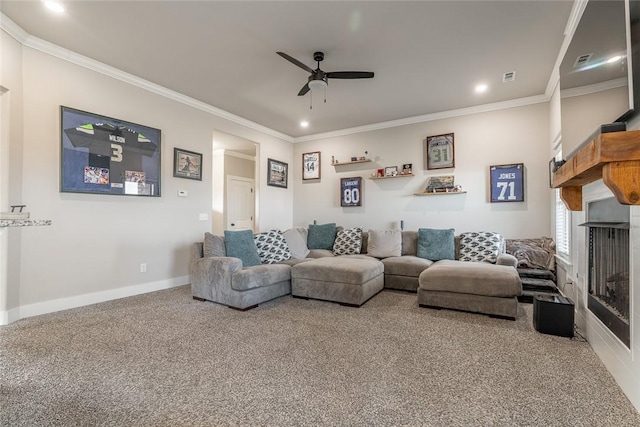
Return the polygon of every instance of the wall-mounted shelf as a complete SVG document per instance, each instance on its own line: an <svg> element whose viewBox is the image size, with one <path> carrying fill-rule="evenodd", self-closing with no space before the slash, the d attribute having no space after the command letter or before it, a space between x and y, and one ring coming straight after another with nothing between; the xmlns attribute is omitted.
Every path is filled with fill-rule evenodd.
<svg viewBox="0 0 640 427"><path fill-rule="evenodd" d="M447 192L430 192L412 193L416 196L429 196L446 195L463 194L468 192L464 191L449 191Z"/></svg>
<svg viewBox="0 0 640 427"><path fill-rule="evenodd" d="M331 164L334 166L339 166L355 164L360 163L364 163L371 162L371 160L370 159L366 159L364 160L360 160L345 162L336 162Z"/></svg>
<svg viewBox="0 0 640 427"><path fill-rule="evenodd" d="M602 133L585 144L575 153L557 170L552 174L552 186L560 189L560 196L569 210L576 211L582 210L582 186L602 178L605 185L612 191L619 203L627 205L640 205L640 131Z"/></svg>
<svg viewBox="0 0 640 427"><path fill-rule="evenodd" d="M369 179L374 180L392 179L395 178L413 177L416 175L412 174L397 174L399 175L391 176L385 176L379 177L377 176L373 177L369 177Z"/></svg>

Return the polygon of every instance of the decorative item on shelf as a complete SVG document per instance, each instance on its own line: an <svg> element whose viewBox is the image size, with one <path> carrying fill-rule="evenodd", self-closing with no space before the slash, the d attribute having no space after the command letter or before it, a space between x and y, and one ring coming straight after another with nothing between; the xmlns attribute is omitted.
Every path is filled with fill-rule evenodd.
<svg viewBox="0 0 640 427"><path fill-rule="evenodd" d="M428 193L453 192L457 192L461 191L461 186L454 184L454 175L446 175L442 176L430 176L425 192Z"/></svg>
<svg viewBox="0 0 640 427"><path fill-rule="evenodd" d="M11 205L11 212L0 212L0 219L6 220L29 219L30 215L29 212L22 212L26 205Z"/></svg>
<svg viewBox="0 0 640 427"><path fill-rule="evenodd" d="M384 175L384 169L378 169L377 172L377 177L383 177Z"/></svg>
<svg viewBox="0 0 640 427"><path fill-rule="evenodd" d="M549 162L549 182L550 188L554 188L553 185L553 173L557 171L560 167L566 163L566 160L556 160L554 156Z"/></svg>
<svg viewBox="0 0 640 427"><path fill-rule="evenodd" d="M368 151L365 151L365 155L360 157L360 158L358 159L362 161L367 160L368 156Z"/></svg>
<svg viewBox="0 0 640 427"><path fill-rule="evenodd" d="M403 164L401 174L404 175L411 175L412 173L412 164Z"/></svg>
<svg viewBox="0 0 640 427"><path fill-rule="evenodd" d="M353 162L358 161L358 158L357 157L353 157L352 155L351 160Z"/></svg>
<svg viewBox="0 0 640 427"><path fill-rule="evenodd" d="M335 156L332 156L331 164L335 164L336 163Z"/></svg>
<svg viewBox="0 0 640 427"><path fill-rule="evenodd" d="M320 179L321 175L321 166L320 161L321 157L321 153L319 152L302 153L303 171L303 180L307 180Z"/></svg>
<svg viewBox="0 0 640 427"><path fill-rule="evenodd" d="M343 207L353 207L362 206L362 177L352 177L350 178L342 178L340 184L340 205Z"/></svg>
<svg viewBox="0 0 640 427"><path fill-rule="evenodd" d="M524 201L524 167L523 163L514 164L496 165L490 166L490 183L491 181L490 199L491 203L500 202L520 202Z"/></svg>
<svg viewBox="0 0 640 427"><path fill-rule="evenodd" d="M287 188L288 178L288 165L289 164L268 158L268 166L267 170L268 174L267 181L267 185L279 187L283 188Z"/></svg>
<svg viewBox="0 0 640 427"><path fill-rule="evenodd" d="M450 133L446 134L429 136L425 139L425 165L427 170L435 169L452 168L455 166L454 155L454 133Z"/></svg>
<svg viewBox="0 0 640 427"><path fill-rule="evenodd" d="M386 167L384 172L386 177L390 177L397 176L398 174L398 170L397 166L389 166L391 167Z"/></svg>

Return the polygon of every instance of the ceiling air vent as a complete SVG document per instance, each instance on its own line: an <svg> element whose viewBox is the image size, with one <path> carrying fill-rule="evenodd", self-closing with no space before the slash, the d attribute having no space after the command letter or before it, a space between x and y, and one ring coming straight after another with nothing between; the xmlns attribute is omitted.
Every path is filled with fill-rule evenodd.
<svg viewBox="0 0 640 427"><path fill-rule="evenodd" d="M590 60L593 54L594 53L588 53L590 54L586 54L578 56L575 62L574 67L579 67L587 64Z"/></svg>
<svg viewBox="0 0 640 427"><path fill-rule="evenodd" d="M514 71L510 72L505 72L503 75L502 82L510 82L515 80L516 72Z"/></svg>

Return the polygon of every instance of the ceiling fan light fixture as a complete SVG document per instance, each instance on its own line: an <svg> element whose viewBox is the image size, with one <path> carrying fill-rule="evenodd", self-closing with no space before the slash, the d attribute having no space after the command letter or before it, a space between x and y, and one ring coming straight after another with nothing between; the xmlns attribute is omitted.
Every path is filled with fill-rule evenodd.
<svg viewBox="0 0 640 427"><path fill-rule="evenodd" d="M308 84L309 87L313 92L325 90L328 86L326 81L324 80L311 80Z"/></svg>

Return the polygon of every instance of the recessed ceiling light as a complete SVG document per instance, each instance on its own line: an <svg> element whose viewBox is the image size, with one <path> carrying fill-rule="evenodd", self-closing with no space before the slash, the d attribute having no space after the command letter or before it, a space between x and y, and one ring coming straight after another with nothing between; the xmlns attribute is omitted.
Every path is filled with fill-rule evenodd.
<svg viewBox="0 0 640 427"><path fill-rule="evenodd" d="M309 122L304 120L300 122L300 126L304 128L307 128L309 126Z"/></svg>
<svg viewBox="0 0 640 427"><path fill-rule="evenodd" d="M44 5L50 10L53 12L60 14L64 12L65 10L64 6L58 1L54 0L43 0Z"/></svg>
<svg viewBox="0 0 640 427"><path fill-rule="evenodd" d="M486 84L478 84L475 88L475 92L478 93L483 93L487 91L488 87L488 85Z"/></svg>

